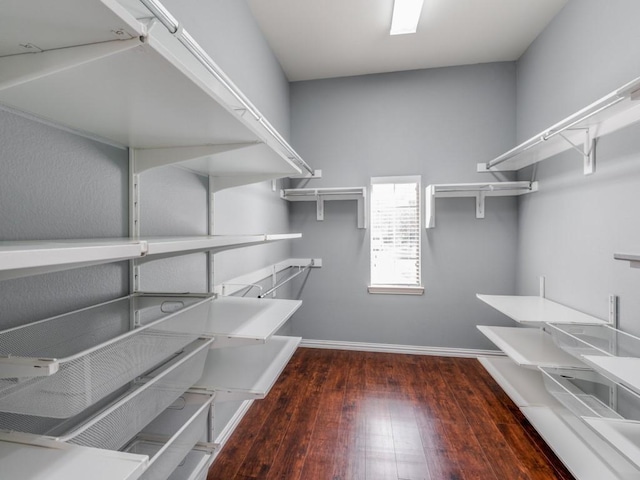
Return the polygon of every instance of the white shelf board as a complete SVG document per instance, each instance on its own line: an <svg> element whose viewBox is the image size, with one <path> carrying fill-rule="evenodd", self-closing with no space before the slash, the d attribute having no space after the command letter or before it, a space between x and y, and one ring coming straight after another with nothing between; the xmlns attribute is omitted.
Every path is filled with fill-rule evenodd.
<svg viewBox="0 0 640 480"><path fill-rule="evenodd" d="M123 239L61 240L8 242L0 242L0 280L40 274L124 260L139 258L143 253L143 247L139 241L127 238Z"/></svg>
<svg viewBox="0 0 640 480"><path fill-rule="evenodd" d="M510 359L505 357L479 357L479 361L518 407L535 406L543 406L553 408L562 408L562 405L550 394L546 390L541 372L536 370L526 368L519 366Z"/></svg>
<svg viewBox="0 0 640 480"><path fill-rule="evenodd" d="M210 350L206 359L203 376L193 387L194 391L204 390L210 392L216 392L216 401L251 399L260 399L265 397L296 350L302 338L294 337L272 336L265 344Z"/></svg>
<svg viewBox="0 0 640 480"><path fill-rule="evenodd" d="M486 163L478 164L478 171L508 171L519 170L527 166L541 161L573 148L558 132L560 132L570 141L581 148L585 141L587 130L589 141L616 131L639 121L640 117L640 77L633 80L581 110L534 136L507 152ZM495 166L493 162L501 162Z"/></svg>
<svg viewBox="0 0 640 480"><path fill-rule="evenodd" d="M586 365L575 357L565 352L557 346L550 335L541 329L536 328L503 327L495 326L477 326L479 330L518 365L529 368L537 368L538 366L555 367L586 368Z"/></svg>
<svg viewBox="0 0 640 480"><path fill-rule="evenodd" d="M247 235L220 235L204 236L182 237L141 237L139 240L146 243L146 257L150 260L159 257L207 251L220 251L267 243L284 240L301 238L302 234L298 233L290 234L269 234Z"/></svg>
<svg viewBox="0 0 640 480"><path fill-rule="evenodd" d="M582 357L587 364L595 369L614 382L620 383L640 394L640 358L634 357L600 356L596 355L583 355Z"/></svg>
<svg viewBox="0 0 640 480"><path fill-rule="evenodd" d="M252 344L265 343L295 312L301 305L303 301L295 300L246 298L232 297L220 297L213 300L206 329L207 332L216 338L211 348L216 348L246 344Z"/></svg>
<svg viewBox="0 0 640 480"><path fill-rule="evenodd" d="M524 415L574 476L579 480L627 480L640 478L640 471L614 448L594 432L580 419L564 408L554 409L546 407L520 407Z"/></svg>
<svg viewBox="0 0 640 480"><path fill-rule="evenodd" d="M614 253L614 259L619 260L625 261L629 261L630 262L630 266L634 268L640 268L640 255L638 254L618 253Z"/></svg>
<svg viewBox="0 0 640 480"><path fill-rule="evenodd" d="M453 184L432 184L427 186L425 190L425 226L427 229L435 227L435 198L450 198L475 197L476 209L476 218L480 219L485 217L485 198L499 196L516 196L531 193L538 190L538 183L526 181L515 181L511 182L458 183Z"/></svg>
<svg viewBox="0 0 640 480"><path fill-rule="evenodd" d="M287 189L281 190L281 198L291 202L314 201L317 203L317 220L321 222L324 218L324 201L349 201L353 200L357 201L357 226L361 229L367 228L367 194L366 187L331 187L329 188L309 188Z"/></svg>
<svg viewBox="0 0 640 480"><path fill-rule="evenodd" d="M634 421L615 419L610 419L591 417L581 417L585 422L606 441L612 445L636 466L640 468L640 422Z"/></svg>
<svg viewBox="0 0 640 480"><path fill-rule="evenodd" d="M42 480L86 480L89 471L92 480L136 480L141 476L148 463L148 457L144 456L97 449L68 444L59 443L50 446L32 445L0 440L0 452L2 477L7 479ZM12 434L7 434L4 438L11 438Z"/></svg>
<svg viewBox="0 0 640 480"><path fill-rule="evenodd" d="M250 114L244 98L212 61L208 67L184 46L190 43L185 31L172 35L160 22L152 22L147 29L146 19L139 21L116 0L63 0L64 8L56 6L57 14L50 14L50 5L44 0L27 0L23 2L11 2L10 8L3 8L3 24L20 26L0 33L0 45L11 45L40 42L41 53L0 57L0 103L82 132L86 132L134 149L192 147L216 145L265 145L247 155L236 149L214 161L216 155L185 160L183 166L203 174L227 176L260 174L271 178L299 174L301 169L296 166L297 155L261 116ZM104 42L119 30L124 30L126 41ZM19 53L12 47L6 53ZM213 64L216 75L208 68Z"/></svg>
<svg viewBox="0 0 640 480"><path fill-rule="evenodd" d="M544 323L563 324L607 324L606 321L578 311L542 297L536 296L488 295L481 294L477 294L477 298L516 321L523 324L535 324L540 325Z"/></svg>

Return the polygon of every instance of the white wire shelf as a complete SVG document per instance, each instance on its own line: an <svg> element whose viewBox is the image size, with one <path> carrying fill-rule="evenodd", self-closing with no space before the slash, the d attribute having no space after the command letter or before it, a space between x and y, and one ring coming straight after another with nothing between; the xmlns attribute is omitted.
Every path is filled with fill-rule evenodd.
<svg viewBox="0 0 640 480"><path fill-rule="evenodd" d="M221 349L213 349L208 353L202 377L194 386L193 391L216 392L216 402L264 398L276 381L299 345L301 338L296 337L273 336L264 344Z"/></svg>
<svg viewBox="0 0 640 480"><path fill-rule="evenodd" d="M357 201L357 226L361 229L367 228L367 206L366 208L367 196L366 187L332 187L330 188L311 188L285 189L281 190L281 198L292 202L311 201L315 201L317 205L317 220L321 222L324 218L324 201Z"/></svg>
<svg viewBox="0 0 640 480"><path fill-rule="evenodd" d="M252 345L264 343L283 326L302 304L300 300L270 299L244 298L233 297L220 297L212 301L209 315L206 326L206 331L215 337L213 348L219 348L231 346Z"/></svg>
<svg viewBox="0 0 640 480"><path fill-rule="evenodd" d="M505 171L514 171L544 160L575 147L584 160L584 174L594 173L595 167L595 139L614 132L635 123L640 120L640 78L637 78L619 88L572 115L536 135L507 152L488 162L478 164L478 172Z"/></svg>
<svg viewBox="0 0 640 480"><path fill-rule="evenodd" d="M476 218L481 219L485 217L485 197L510 196L517 196L534 192L538 190L538 182L518 181L513 182L495 182L473 183L435 184L426 186L425 195L426 202L425 211L425 226L427 229L435 227L435 198L457 198L470 197L475 198L476 214Z"/></svg>
<svg viewBox="0 0 640 480"><path fill-rule="evenodd" d="M250 183L267 179L300 174L302 169L312 172L310 168L184 29L154 0L140 2L62 0L56 4L56 13L48 12L47 0L30 0L12 3L2 8L5 27L0 35L0 103L57 123L140 151L140 171L172 162L205 175L238 178L230 183Z"/></svg>
<svg viewBox="0 0 640 480"><path fill-rule="evenodd" d="M584 480L600 480L604 479L621 480L637 477L640 473L637 468L622 455L608 442L604 440L550 394L545 388L541 371L520 367L508 358L479 358L480 362L514 402L546 442L577 479Z"/></svg>
<svg viewBox="0 0 640 480"><path fill-rule="evenodd" d="M539 366L585 368L585 364L573 356L560 349L554 342L552 336L541 329L535 328L503 327L493 326L477 326L479 330L518 365L527 368L535 368Z"/></svg>
<svg viewBox="0 0 640 480"><path fill-rule="evenodd" d="M607 324L608 322L539 296L488 295L482 294L476 294L477 298L519 323L540 326L545 323L562 324Z"/></svg>
<svg viewBox="0 0 640 480"><path fill-rule="evenodd" d="M190 451L181 463L168 478L167 480L206 480L208 470L214 459L214 454L207 449L201 449L196 447Z"/></svg>

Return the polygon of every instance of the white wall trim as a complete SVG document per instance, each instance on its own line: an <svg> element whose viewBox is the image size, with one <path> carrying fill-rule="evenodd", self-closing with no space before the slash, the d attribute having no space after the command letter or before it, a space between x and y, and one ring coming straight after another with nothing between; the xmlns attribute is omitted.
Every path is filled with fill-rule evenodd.
<svg viewBox="0 0 640 480"><path fill-rule="evenodd" d="M504 356L503 352L495 350L452 348L403 345L337 341L321 340L313 340L303 339L299 347L361 351L405 354L459 357L466 357L475 358L481 356Z"/></svg>

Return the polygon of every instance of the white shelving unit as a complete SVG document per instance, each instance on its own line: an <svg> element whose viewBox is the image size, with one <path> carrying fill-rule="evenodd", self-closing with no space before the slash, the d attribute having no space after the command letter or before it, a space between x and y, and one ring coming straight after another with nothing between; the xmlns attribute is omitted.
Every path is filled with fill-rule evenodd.
<svg viewBox="0 0 640 480"><path fill-rule="evenodd" d="M228 297L221 297L213 300L207 324L206 331L216 337L212 348L218 348L230 346L254 345L264 343L282 327L286 322L298 309L303 301L293 300Z"/></svg>
<svg viewBox="0 0 640 480"><path fill-rule="evenodd" d="M570 149L576 149L583 158L585 175L595 172L595 139L611 133L640 121L640 78L637 78L536 135L507 152L488 162L478 164L478 172L515 171L552 157Z"/></svg>
<svg viewBox="0 0 640 480"><path fill-rule="evenodd" d="M59 0L53 9L46 0L27 0L2 6L3 29L0 35L0 104L110 144L129 148L130 238L0 243L0 280L131 259L131 290L139 290L140 263L194 252L208 252L210 290L213 286L211 254L228 249L299 238L300 234L220 235L173 237L145 237L140 235L140 180L149 169L172 165L209 177L209 196L224 188L291 176L311 178L320 174L311 169L158 0ZM170 480L200 480L214 457L214 444L195 444L209 430L211 401L219 390L223 401L227 397L262 398L271 387L297 347L300 338L272 337L299 306L299 302L226 298L216 301L213 314L202 314L207 324L197 335L208 337L198 360L212 354L199 391L209 396L187 425L178 414L176 428L167 447L176 457L184 454L186 446L196 445ZM90 471L96 479L129 480L154 476L166 459L158 456L166 449L154 439L145 438L145 425L156 420L133 418L123 423L139 435L141 455L73 446L62 437L55 441L27 434L0 434L1 474L27 480L80 480ZM144 415L158 414L147 406L167 392L178 395L176 388L165 388L155 396L151 389L158 377L145 380ZM184 391L184 381L200 374L194 363L185 372L175 369L181 380L162 378ZM143 309L131 312L131 325L149 313ZM118 415L122 408L114 402L103 415ZM213 350L211 332L220 337ZM134 392L127 394L127 402L136 402ZM209 233L213 233L211 212L209 208ZM202 339L183 347L189 350ZM227 349L220 347L257 344ZM159 369L171 375L166 365ZM91 414L92 406L80 415ZM162 330L168 338L173 332Z"/></svg>
<svg viewBox="0 0 640 480"><path fill-rule="evenodd" d="M576 478L580 480L600 480L604 479L619 480L637 478L640 471L608 442L604 440L552 396L545 388L541 372L536 370L518 366L509 358L485 358L478 359L491 375L520 409L525 416Z"/></svg>
<svg viewBox="0 0 640 480"><path fill-rule="evenodd" d="M560 349L554 342L552 337L542 329L531 328L484 326L476 327L516 364L523 367L536 369L540 366L557 367L585 368L585 364L573 356Z"/></svg>
<svg viewBox="0 0 640 480"><path fill-rule="evenodd" d="M539 296L486 295L484 294L477 294L477 298L519 323L537 326L541 326L545 323L564 324L607 324L608 322L593 316L586 314Z"/></svg>
<svg viewBox="0 0 640 480"><path fill-rule="evenodd" d="M478 295L479 299L519 322L539 326L535 328L478 326L480 330L510 358L481 358L480 362L520 409L575 477L581 480L606 478L617 479L640 478L640 423L636 419L633 408L625 405L618 411L619 398L628 402L640 397L614 384L640 387L639 358L619 357L614 355L626 355L639 344L640 339L617 330L605 322L540 297L523 297ZM629 418L623 417L619 411L633 416ZM601 398L604 394L609 406Z"/></svg>
<svg viewBox="0 0 640 480"><path fill-rule="evenodd" d="M357 224L358 228L363 229L367 228L367 209L366 205L367 197L366 187L336 187L334 188L313 188L285 189L281 190L281 198L291 202L310 201L315 201L317 205L317 220L321 222L324 218L324 201L351 201L355 200L357 203Z"/></svg>
<svg viewBox="0 0 640 480"><path fill-rule="evenodd" d="M514 182L496 182L474 183L440 184L434 184L426 186L426 191L425 200L426 204L425 211L425 226L427 229L435 227L435 198L459 198L470 197L475 198L476 212L476 218L481 219L485 217L485 201L486 197L506 196L516 196L531 193L538 190L538 182L516 181Z"/></svg>
<svg viewBox="0 0 640 480"><path fill-rule="evenodd" d="M56 6L57 13L48 15L46 0L10 3L3 10L3 17L10 28L3 29L0 53L0 102L13 108L135 149L134 174L160 165L177 164L201 174L220 177L219 188L298 174L304 169L314 173L310 168L173 17L156 0L146 0L147 9L141 2L109 0L86 2L82 0L61 0Z"/></svg>

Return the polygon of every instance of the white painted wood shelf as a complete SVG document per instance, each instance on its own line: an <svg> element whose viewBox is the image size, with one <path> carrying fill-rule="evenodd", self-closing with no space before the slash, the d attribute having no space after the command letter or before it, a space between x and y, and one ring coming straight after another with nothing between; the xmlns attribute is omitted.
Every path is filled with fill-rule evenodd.
<svg viewBox="0 0 640 480"><path fill-rule="evenodd" d="M520 409L542 437L578 480L600 480L605 479L618 480L639 478L640 471L610 444L595 433L580 419L568 410L550 394L545 389L541 372L519 366L507 358L480 358L479 360L495 380Z"/></svg>
<svg viewBox="0 0 640 480"><path fill-rule="evenodd" d="M125 238L121 239L61 240L39 241L6 241L0 242L0 280L29 276L100 264L132 259L141 257L144 252L144 245L133 239Z"/></svg>
<svg viewBox="0 0 640 480"><path fill-rule="evenodd" d="M137 1L97 0L59 0L53 13L47 0L28 0L3 6L3 29L0 35L0 103L19 110L136 150L136 172L171 163L179 165L201 174L220 177L220 188L298 174L308 166L244 95L170 14L162 14L164 8L155 0L145 2L154 13Z"/></svg>
<svg viewBox="0 0 640 480"><path fill-rule="evenodd" d="M233 347L244 345L254 345L264 343L278 331L300 307L303 302L298 300L245 298L233 297L220 297L212 300L210 312L205 330L215 338L212 348Z"/></svg>
<svg viewBox="0 0 640 480"><path fill-rule="evenodd" d="M367 228L367 209L366 205L367 199L367 194L366 187L332 187L330 188L311 188L285 189L281 190L281 198L291 202L314 201L317 203L317 220L321 222L324 218L324 201L357 201L357 226L361 229Z"/></svg>
<svg viewBox="0 0 640 480"><path fill-rule="evenodd" d="M219 251L284 240L300 238L300 233L284 234L228 235L185 237L151 237L133 238L52 240L42 241L12 241L0 242L0 280L54 272L94 265L134 259L142 261L152 260L167 256L178 255L203 251Z"/></svg>
<svg viewBox="0 0 640 480"><path fill-rule="evenodd" d="M290 234L267 234L245 235L219 235L184 237L140 237L140 241L146 245L146 251L145 256L140 260L153 260L164 257L191 253L211 251L215 253L221 251L287 240L302 238L302 233L292 233Z"/></svg>
<svg viewBox="0 0 640 480"><path fill-rule="evenodd" d="M500 312L520 323L541 326L546 323L561 324L607 324L608 322L539 296L486 295L484 294L477 294L477 298L489 305Z"/></svg>
<svg viewBox="0 0 640 480"><path fill-rule="evenodd" d="M574 114L564 119L505 153L488 162L478 164L478 172L507 171L515 171L552 157L575 147L584 160L584 174L594 173L595 167L595 139L614 132L640 121L640 78L636 78Z"/></svg>
<svg viewBox="0 0 640 480"><path fill-rule="evenodd" d="M640 422L624 420L593 417L584 417L583 419L592 429L613 446L630 461L635 465L640 468Z"/></svg>
<svg viewBox="0 0 640 480"><path fill-rule="evenodd" d="M614 259L623 261L627 261L630 262L630 266L634 268L640 268L640 254L618 253L614 253Z"/></svg>
<svg viewBox="0 0 640 480"><path fill-rule="evenodd" d="M634 357L625 357L594 355L584 355L582 357L587 364L611 380L621 384L640 394L640 358Z"/></svg>
<svg viewBox="0 0 640 480"><path fill-rule="evenodd" d="M42 480L86 480L88 471L93 480L138 480L149 463L147 456L116 452L68 444L60 444L52 441L38 440L33 436L6 433L2 435L0 441L0 457L2 461L2 476L7 479ZM32 445L23 442L34 441Z"/></svg>
<svg viewBox="0 0 640 480"><path fill-rule="evenodd" d="M206 359L203 376L193 387L193 391L215 392L217 402L253 399L261 399L265 397L289 361L301 341L301 337L272 336L265 344L210 350Z"/></svg>
<svg viewBox="0 0 640 480"><path fill-rule="evenodd" d="M476 218L481 219L485 217L485 197L510 196L517 196L534 192L538 190L538 183L526 181L516 181L512 182L495 182L473 183L437 184L428 185L425 190L425 227L428 229L435 227L435 198L463 198L468 197L475 198L476 214Z"/></svg>
<svg viewBox="0 0 640 480"><path fill-rule="evenodd" d="M560 349L554 342L552 337L542 329L536 328L504 327L494 326L478 326L477 328L512 360L519 366L537 369L538 366L578 368L587 368L585 364L573 356Z"/></svg>

